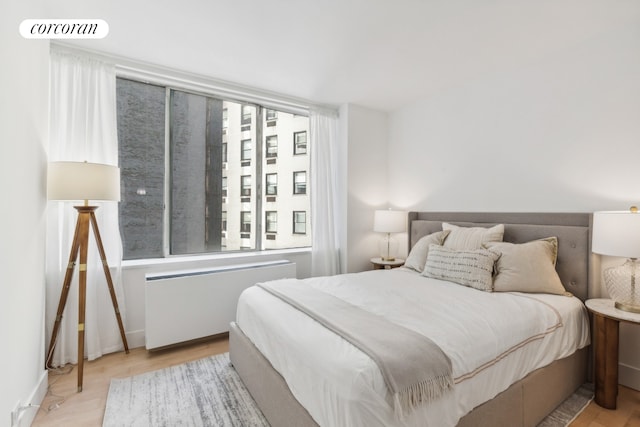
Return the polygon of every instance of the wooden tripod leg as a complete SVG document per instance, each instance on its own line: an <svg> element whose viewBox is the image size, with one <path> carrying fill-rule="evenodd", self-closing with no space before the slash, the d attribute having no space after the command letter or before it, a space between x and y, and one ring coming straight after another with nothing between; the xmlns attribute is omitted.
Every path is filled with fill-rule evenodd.
<svg viewBox="0 0 640 427"><path fill-rule="evenodd" d="M86 300L87 259L89 226L90 216L85 212L80 211L79 215L80 227L80 244L79 277L79 301L78 324L78 386L77 391L82 392L83 376L84 352L85 324Z"/></svg>
<svg viewBox="0 0 640 427"><path fill-rule="evenodd" d="M112 279L106 257L98 227L94 212L91 212L91 224L93 229L102 263L104 272L109 290L116 317L125 351L128 355L129 351L128 345L120 312L114 288Z"/></svg>
<svg viewBox="0 0 640 427"><path fill-rule="evenodd" d="M79 236L80 220L78 217L75 230L68 263L66 270L55 320L49 345L49 349L45 365L46 369L51 368L52 361L61 319L66 305L77 258L79 246Z"/></svg>

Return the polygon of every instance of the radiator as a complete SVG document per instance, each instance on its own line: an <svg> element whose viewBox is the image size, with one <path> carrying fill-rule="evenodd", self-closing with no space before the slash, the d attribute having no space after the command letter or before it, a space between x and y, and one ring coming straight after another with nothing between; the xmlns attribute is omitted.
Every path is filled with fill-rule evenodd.
<svg viewBox="0 0 640 427"><path fill-rule="evenodd" d="M229 331L229 323L235 319L238 298L242 291L258 282L283 278L296 278L296 264L286 260L275 261L225 266L197 270L166 272L146 275L145 292L145 344L147 349L155 349Z"/></svg>

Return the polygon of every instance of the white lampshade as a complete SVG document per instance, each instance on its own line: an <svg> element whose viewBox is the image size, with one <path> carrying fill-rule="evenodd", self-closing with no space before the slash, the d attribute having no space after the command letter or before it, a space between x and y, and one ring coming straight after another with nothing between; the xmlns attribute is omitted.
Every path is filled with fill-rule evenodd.
<svg viewBox="0 0 640 427"><path fill-rule="evenodd" d="M47 189L47 196L49 200L85 200L108 201L120 201L120 171L118 167L104 164L81 162L51 162L48 166Z"/></svg>
<svg viewBox="0 0 640 427"><path fill-rule="evenodd" d="M595 212L593 218L592 252L604 255L629 258L640 258L640 213L630 211L609 211Z"/></svg>
<svg viewBox="0 0 640 427"><path fill-rule="evenodd" d="M376 210L374 213L374 232L395 233L402 232L406 230L407 213L403 211L385 210Z"/></svg>

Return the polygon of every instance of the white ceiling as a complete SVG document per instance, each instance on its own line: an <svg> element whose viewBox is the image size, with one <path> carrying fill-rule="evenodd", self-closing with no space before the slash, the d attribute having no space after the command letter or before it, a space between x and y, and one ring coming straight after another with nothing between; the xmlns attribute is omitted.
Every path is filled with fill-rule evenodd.
<svg viewBox="0 0 640 427"><path fill-rule="evenodd" d="M103 18L111 28L106 39L77 41L80 46L308 100L317 103L332 104L353 103L383 111L391 111L442 90L493 74L534 63L572 48L624 25L640 22L636 0L275 0L46 0L49 18Z"/></svg>

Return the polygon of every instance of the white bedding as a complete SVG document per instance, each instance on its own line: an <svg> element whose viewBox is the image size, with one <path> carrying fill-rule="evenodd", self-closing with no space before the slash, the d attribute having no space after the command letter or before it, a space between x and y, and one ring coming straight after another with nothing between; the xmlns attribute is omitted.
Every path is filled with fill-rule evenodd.
<svg viewBox="0 0 640 427"><path fill-rule="evenodd" d="M566 356L589 344L589 329L585 307L577 298L546 294L488 293L447 282L424 277L407 269L395 269L299 280L300 286L310 286L327 292L431 338L451 359L456 384L451 393L415 411L402 420L395 418L388 398L386 385L375 363L358 349L286 303L255 286L246 290L238 302L237 321L240 328L285 379L293 394L320 426L455 426L460 418L477 406L490 399L530 372Z"/></svg>

